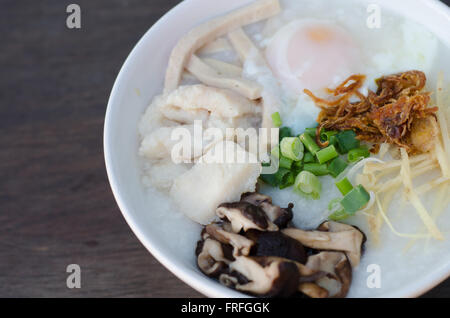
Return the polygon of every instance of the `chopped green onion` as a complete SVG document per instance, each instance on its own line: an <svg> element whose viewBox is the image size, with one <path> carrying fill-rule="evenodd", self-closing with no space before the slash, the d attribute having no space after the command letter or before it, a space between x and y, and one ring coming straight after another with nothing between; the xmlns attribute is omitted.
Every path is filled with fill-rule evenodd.
<svg viewBox="0 0 450 318"><path fill-rule="evenodd" d="M317 176L323 176L328 174L329 173L328 168L326 164L312 163L306 163L308 164L304 164L303 170L306 171L307 171Z"/></svg>
<svg viewBox="0 0 450 318"><path fill-rule="evenodd" d="M370 200L370 194L366 191L362 185L358 185L345 195L345 196L341 201L341 203L346 212L352 215L358 211L365 207Z"/></svg>
<svg viewBox="0 0 450 318"><path fill-rule="evenodd" d="M343 207L340 204L340 200L341 202L342 198L336 198L332 200L331 200L328 206L328 209L331 211L336 211L340 208L338 207Z"/></svg>
<svg viewBox="0 0 450 318"><path fill-rule="evenodd" d="M293 162L294 161L290 159L283 156L282 155L279 159L279 167L289 169L291 169Z"/></svg>
<svg viewBox="0 0 450 318"><path fill-rule="evenodd" d="M280 146L281 154L286 157L290 159L295 161L299 161L302 160L304 151L304 147L299 138L295 137L286 137L281 140Z"/></svg>
<svg viewBox="0 0 450 318"><path fill-rule="evenodd" d="M276 173L272 174L261 174L260 176L260 180L261 180L265 183L272 186L273 187L278 187L288 183L289 179L289 174L292 174L291 173L290 169L283 168L279 167L278 171Z"/></svg>
<svg viewBox="0 0 450 318"><path fill-rule="evenodd" d="M314 163L316 161L316 157L312 154L309 152L308 152L304 154L304 158L303 159L304 163Z"/></svg>
<svg viewBox="0 0 450 318"><path fill-rule="evenodd" d="M282 122L281 117L279 113L280 112L276 112L271 115L271 116L274 127L280 127L282 126Z"/></svg>
<svg viewBox="0 0 450 318"><path fill-rule="evenodd" d="M344 196L348 194L352 189L353 191L353 186L347 178L345 178L335 183L336 186L339 190Z"/></svg>
<svg viewBox="0 0 450 318"><path fill-rule="evenodd" d="M280 142L283 138L287 137L291 137L293 136L290 128L288 127L283 127L279 129L279 140Z"/></svg>
<svg viewBox="0 0 450 318"><path fill-rule="evenodd" d="M345 211L345 209L342 209L335 212L328 217L330 220L338 222L338 221L342 221L342 220L346 219L351 216L350 214Z"/></svg>
<svg viewBox="0 0 450 318"><path fill-rule="evenodd" d="M340 221L345 219L349 217L350 215L345 210L342 206L341 202L342 198L337 198L330 201L328 208L332 213L328 218L331 220L336 221Z"/></svg>
<svg viewBox="0 0 450 318"><path fill-rule="evenodd" d="M338 222L343 220L346 219L351 216L350 214L345 211L343 208L335 212L328 217L330 220Z"/></svg>
<svg viewBox="0 0 450 318"><path fill-rule="evenodd" d="M303 161L294 161L292 165L291 171L292 170L296 176L299 172L302 171L303 167Z"/></svg>
<svg viewBox="0 0 450 318"><path fill-rule="evenodd" d="M278 179L279 184L281 184L283 180L290 172L290 170L285 168L279 168L277 172L275 174L277 181Z"/></svg>
<svg viewBox="0 0 450 318"><path fill-rule="evenodd" d="M337 157L329 164L328 169L330 174L335 178L346 169L348 165L346 161L345 161L339 157Z"/></svg>
<svg viewBox="0 0 450 318"><path fill-rule="evenodd" d="M340 151L338 145L338 140L335 134L333 137L332 135L329 139L329 145L334 145L338 151Z"/></svg>
<svg viewBox="0 0 450 318"><path fill-rule="evenodd" d="M339 153L347 153L351 150L359 147L360 145L360 141L356 139L356 134L355 132L351 130L346 130L348 131L343 131L339 133L336 135Z"/></svg>
<svg viewBox="0 0 450 318"><path fill-rule="evenodd" d="M321 140L323 141L327 141L329 142L331 137L332 137L338 134L338 131L322 131L320 135Z"/></svg>
<svg viewBox="0 0 450 318"><path fill-rule="evenodd" d="M278 181L275 175L276 174L261 174L260 176L260 180L261 180L265 183L273 187L277 187L279 186Z"/></svg>
<svg viewBox="0 0 450 318"><path fill-rule="evenodd" d="M316 137L316 130L318 129L314 128L306 128L305 131L305 133L314 138Z"/></svg>
<svg viewBox="0 0 450 318"><path fill-rule="evenodd" d="M295 180L294 176L290 170L285 168L279 168L279 170L274 175L275 181L277 181L273 184L270 184L276 187L278 186L281 190L282 189L286 188L294 184Z"/></svg>
<svg viewBox="0 0 450 318"><path fill-rule="evenodd" d="M301 191L302 193L310 195L315 199L319 199L322 186L320 180L313 174L307 171L302 171L297 177L295 180L295 188Z"/></svg>
<svg viewBox="0 0 450 318"><path fill-rule="evenodd" d="M320 148L316 143L314 139L309 134L305 133L304 133L299 137L302 142L304 145L308 150L310 152L314 155L320 150Z"/></svg>
<svg viewBox="0 0 450 318"><path fill-rule="evenodd" d="M291 172L289 172L289 173L285 175L280 185L279 184L279 189L281 189L281 190L289 187L293 185L294 185L295 181L295 175Z"/></svg>
<svg viewBox="0 0 450 318"><path fill-rule="evenodd" d="M370 157L370 153L367 147L361 147L359 148L353 149L348 152L348 161L351 162L356 162L360 160L365 158Z"/></svg>
<svg viewBox="0 0 450 318"><path fill-rule="evenodd" d="M339 156L339 155L334 146L332 145L321 150L316 153L316 156L320 164L322 164L331 160Z"/></svg>
<svg viewBox="0 0 450 318"><path fill-rule="evenodd" d="M273 148L271 152L271 155L276 158L280 158L280 148L281 147L277 146Z"/></svg>

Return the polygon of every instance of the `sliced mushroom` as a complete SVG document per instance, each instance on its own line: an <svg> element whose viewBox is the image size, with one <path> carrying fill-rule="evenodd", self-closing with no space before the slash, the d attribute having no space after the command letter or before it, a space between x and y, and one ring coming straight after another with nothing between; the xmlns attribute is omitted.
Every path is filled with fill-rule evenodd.
<svg viewBox="0 0 450 318"><path fill-rule="evenodd" d="M280 228L285 228L292 219L293 218L293 214L292 210L294 206L291 202L288 207L289 208L282 208L278 206L271 204L267 202L262 202L259 207L260 207L271 221Z"/></svg>
<svg viewBox="0 0 450 318"><path fill-rule="evenodd" d="M308 231L302 230L295 228L288 228L283 230L282 229L282 233L293 238L297 240L305 246L315 249L320 250L332 250L345 251L349 250L353 247L353 243L348 244L354 239L352 233L333 233L317 231Z"/></svg>
<svg viewBox="0 0 450 318"><path fill-rule="evenodd" d="M285 228L290 221L292 220L293 216L292 210L294 206L293 203L289 204L288 208L282 208L278 206L272 204L272 201L270 197L259 193L250 193L242 196L241 201L250 203L254 205L259 207L266 215L268 219L280 228Z"/></svg>
<svg viewBox="0 0 450 318"><path fill-rule="evenodd" d="M353 246L346 250L346 254L353 268L359 265L360 260L363 250L363 246L366 240L365 234L358 228L354 226L342 223L335 222L331 221L328 221L321 224L318 228L319 231L326 231L336 233L350 232L353 236Z"/></svg>
<svg viewBox="0 0 450 318"><path fill-rule="evenodd" d="M245 193L239 202L221 204L215 212L223 221L207 225L201 233L202 241L197 248L198 262L199 266L205 274L219 279L221 284L252 295L268 297L279 296L291 296L298 292L313 298L346 297L352 281L352 267L359 264L363 246L366 239L364 233L354 226L330 221L324 222L314 231L307 231L294 228L284 228L292 218L292 203L285 209L273 205L270 197L257 193Z"/></svg>
<svg viewBox="0 0 450 318"><path fill-rule="evenodd" d="M295 262L299 271L301 277L300 279L300 283L311 282L313 282L324 275L326 275L325 274L318 271L310 268L305 265L298 262Z"/></svg>
<svg viewBox="0 0 450 318"><path fill-rule="evenodd" d="M269 220L266 217L263 211L256 206L247 202L235 202L233 203L225 203L220 205L216 210L216 214L222 219L226 219L231 223L232 229L234 233L238 233L242 230L246 231L250 229L254 229L262 231L275 231L279 228Z"/></svg>
<svg viewBox="0 0 450 318"><path fill-rule="evenodd" d="M258 206L263 202L273 203L271 197L263 194L257 193L259 192L255 192L253 193L246 193L241 196L241 201L250 203L251 204Z"/></svg>
<svg viewBox="0 0 450 318"><path fill-rule="evenodd" d="M203 241L199 241L197 247L196 251L197 257L197 264L201 271L205 274L211 277L217 277L227 269L227 265L233 260L226 257L227 252L224 251L224 245L217 241L209 238Z"/></svg>
<svg viewBox="0 0 450 318"><path fill-rule="evenodd" d="M213 238L222 243L231 245L233 248L233 256L249 255L251 248L254 244L254 242L250 240L243 236L233 233L227 231L222 228L217 224L210 224L205 227L206 232Z"/></svg>
<svg viewBox="0 0 450 318"><path fill-rule="evenodd" d="M272 256L284 258L304 264L306 263L306 253L303 245L299 242L278 231L268 232L264 232L253 230L251 230L245 233L245 236L255 242L255 244L252 248L251 252L251 256Z"/></svg>
<svg viewBox="0 0 450 318"><path fill-rule="evenodd" d="M238 272L236 271L232 271L228 270L227 272L223 273L219 276L219 282L224 285L228 287L233 288L238 284L246 284L249 282L248 279Z"/></svg>
<svg viewBox="0 0 450 318"><path fill-rule="evenodd" d="M308 296L312 298L327 298L329 295L328 291L324 288L321 287L314 283L301 283L299 286L299 291Z"/></svg>
<svg viewBox="0 0 450 318"><path fill-rule="evenodd" d="M306 266L314 271L327 273L328 274L316 280L316 284L320 287L326 289L328 292L328 297L333 297L337 298L346 296L350 287L352 276L352 268L345 254L341 252L330 252L326 251L309 257Z"/></svg>
<svg viewBox="0 0 450 318"><path fill-rule="evenodd" d="M236 290L246 292L254 295L270 297L277 296L290 296L298 290L299 272L295 263L281 258L271 257L239 257L229 265L230 269L238 272L247 278L248 283L242 284L239 283L234 286Z"/></svg>
<svg viewBox="0 0 450 318"><path fill-rule="evenodd" d="M315 249L321 250L344 251L349 258L352 267L358 266L360 260L362 245L364 242L364 236L361 231L349 225L346 225L334 222L325 222L320 226L318 231L306 231L293 228L289 228L282 230L283 233L299 241L305 246Z"/></svg>
<svg viewBox="0 0 450 318"><path fill-rule="evenodd" d="M329 273L319 270L321 269L314 269L302 264L296 262L300 275L298 290L299 291L309 297L314 298L326 298L329 296L329 292L324 288L316 284L316 281L326 276Z"/></svg>
<svg viewBox="0 0 450 318"><path fill-rule="evenodd" d="M238 278L234 276L227 273L222 273L219 277L219 282L223 285L230 288L235 288L235 287L238 283L239 285Z"/></svg>

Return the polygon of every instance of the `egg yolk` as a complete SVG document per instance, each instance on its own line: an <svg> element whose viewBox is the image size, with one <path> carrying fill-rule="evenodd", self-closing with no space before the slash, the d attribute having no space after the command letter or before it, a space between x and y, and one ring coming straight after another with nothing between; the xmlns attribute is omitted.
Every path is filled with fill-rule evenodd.
<svg viewBox="0 0 450 318"><path fill-rule="evenodd" d="M337 25L324 22L312 21L303 21L297 20L280 29L269 44L266 50L266 58L275 76L296 93L302 92L305 88L315 91L336 85L355 72L359 63L359 49L347 31Z"/></svg>

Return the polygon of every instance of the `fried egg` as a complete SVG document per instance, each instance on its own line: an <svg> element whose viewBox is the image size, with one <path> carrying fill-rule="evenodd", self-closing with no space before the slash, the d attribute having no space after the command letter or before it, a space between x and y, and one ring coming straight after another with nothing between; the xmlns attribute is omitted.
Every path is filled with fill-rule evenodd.
<svg viewBox="0 0 450 318"><path fill-rule="evenodd" d="M265 52L267 61L273 73L279 81L295 93L300 93L306 88L315 91L336 85L352 74L360 67L360 49L348 31L335 23L309 19L301 19L293 21L280 29L270 41Z"/></svg>

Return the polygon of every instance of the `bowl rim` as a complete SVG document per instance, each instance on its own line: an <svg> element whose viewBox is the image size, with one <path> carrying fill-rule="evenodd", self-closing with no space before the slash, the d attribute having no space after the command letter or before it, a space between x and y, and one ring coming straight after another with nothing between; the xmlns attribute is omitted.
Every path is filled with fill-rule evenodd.
<svg viewBox="0 0 450 318"><path fill-rule="evenodd" d="M185 269L179 267L165 255L164 251L156 247L146 235L139 224L133 218L129 212L127 204L123 198L112 167L111 133L112 109L112 104L118 94L120 83L126 71L145 40L152 33L157 31L168 20L179 11L184 10L184 7L189 5L190 0L183 0L165 14L158 20L144 33L128 55L117 76L110 94L105 115L103 141L105 164L108 178L113 195L120 210L123 216L137 238L154 257L175 276L195 290L208 297L217 297L217 287L213 287L208 284L199 284L199 280L193 276L185 274ZM232 290L236 297L247 297Z"/></svg>
<svg viewBox="0 0 450 318"><path fill-rule="evenodd" d="M120 83L126 71L145 40L151 33L158 32L162 25L173 16L187 7L195 0L183 0L167 12L150 27L140 38L128 55L119 72L116 78L108 100L105 116L103 134L103 145L105 165L110 186L114 197L123 216L137 238L154 257L175 276L195 290L208 297L223 297L232 295L238 297L249 297L245 295L231 290L226 295L218 291L216 287L212 285L201 283L195 276L186 274L185 269L180 267L167 257L163 251L155 246L147 236L139 224L133 218L129 212L127 203L123 197L112 166L111 134L112 108L112 104L118 94ZM427 292L442 282L450 277L450 259L449 262L434 270L428 282L417 283L384 294L380 297L417 297ZM431 8L434 12L444 14L449 21L450 19L450 7L438 0L415 0L422 2Z"/></svg>

